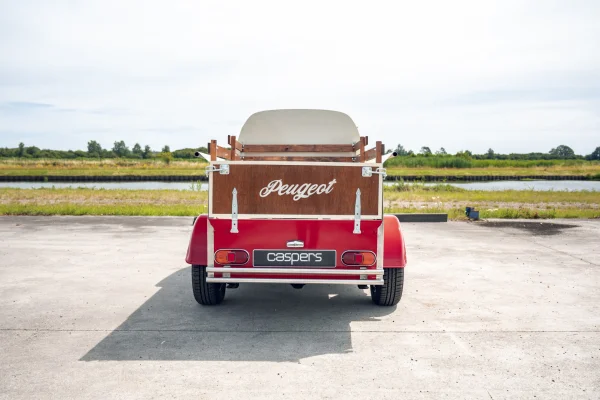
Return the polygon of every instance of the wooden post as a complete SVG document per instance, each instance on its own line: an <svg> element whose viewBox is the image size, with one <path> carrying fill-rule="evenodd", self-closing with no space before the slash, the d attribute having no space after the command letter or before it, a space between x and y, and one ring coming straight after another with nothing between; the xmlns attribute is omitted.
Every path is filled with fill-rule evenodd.
<svg viewBox="0 0 600 400"><path fill-rule="evenodd" d="M216 161L217 157L217 141L215 140L211 140L210 144L209 142L210 153L210 157L211 161Z"/></svg>
<svg viewBox="0 0 600 400"><path fill-rule="evenodd" d="M376 141L376 163L381 163L382 161L383 146L381 141Z"/></svg>
<svg viewBox="0 0 600 400"><path fill-rule="evenodd" d="M360 157L360 162L363 163L366 161L365 147L366 141L365 137L360 137L359 149Z"/></svg>
<svg viewBox="0 0 600 400"><path fill-rule="evenodd" d="M235 161L237 159L236 152L236 136L229 136L229 144L231 148L231 154L230 159L231 161Z"/></svg>

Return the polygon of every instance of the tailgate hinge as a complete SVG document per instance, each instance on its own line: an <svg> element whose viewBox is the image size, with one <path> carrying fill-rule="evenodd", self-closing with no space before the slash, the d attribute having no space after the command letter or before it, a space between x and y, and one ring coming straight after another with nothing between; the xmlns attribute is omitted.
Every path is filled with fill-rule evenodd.
<svg viewBox="0 0 600 400"><path fill-rule="evenodd" d="M222 175L229 175L229 173L230 169L228 164L222 164L218 167L212 165L205 168L205 174L208 175L212 172L218 172Z"/></svg>
<svg viewBox="0 0 600 400"><path fill-rule="evenodd" d="M238 228L238 214L237 195L237 191L235 187L232 192L232 221L230 233L239 233Z"/></svg>
<svg viewBox="0 0 600 400"><path fill-rule="evenodd" d="M360 225L361 210L360 193L361 195L360 189L357 189L356 194L355 210L354 217L354 229L353 233L356 234L361 234Z"/></svg>
<svg viewBox="0 0 600 400"><path fill-rule="evenodd" d="M386 170L385 168L378 168L374 171L373 172L372 167L368 167L364 166L366 167L362 167L362 176L365 177L370 177L374 174L379 174L383 176L384 179L387 175Z"/></svg>

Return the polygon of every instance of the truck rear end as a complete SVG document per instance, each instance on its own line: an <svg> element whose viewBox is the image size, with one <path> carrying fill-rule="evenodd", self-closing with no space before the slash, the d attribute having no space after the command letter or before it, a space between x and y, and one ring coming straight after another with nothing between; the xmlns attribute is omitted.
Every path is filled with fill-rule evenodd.
<svg viewBox="0 0 600 400"><path fill-rule="evenodd" d="M370 287L373 301L381 305L393 305L400 301L406 255L399 223L395 216L383 216L383 190L382 145L378 142L371 160L367 160L368 151L364 149L367 139L361 138L355 143L320 145L246 144L229 137L230 149L219 148L214 141L210 144L211 161L206 171L209 176L209 213L196 218L186 260L192 265L192 282L196 300L203 305L220 304L227 288L236 288L240 284L265 283L284 283L300 289L304 284L350 284L365 289ZM322 154L324 149L347 154L324 157L307 156L308 150ZM301 157L293 154L304 153Z"/></svg>

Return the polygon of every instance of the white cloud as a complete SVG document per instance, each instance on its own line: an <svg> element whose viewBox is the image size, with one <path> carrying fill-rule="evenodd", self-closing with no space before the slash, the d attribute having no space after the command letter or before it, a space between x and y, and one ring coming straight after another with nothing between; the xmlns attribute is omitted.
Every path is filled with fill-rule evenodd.
<svg viewBox="0 0 600 400"><path fill-rule="evenodd" d="M137 141L158 148L167 143L173 148L203 145L210 139L236 133L251 112L274 108L321 108L341 110L352 116L362 133L383 140L390 146L400 143L417 151L422 145L456 151L465 147L480 153L492 147L498 152L546 151L559 144L569 144L579 153L590 153L600 142L600 52L598 48L600 5L597 1L476 1L380 2L318 1L289 2L273 1L231 2L211 1L26 1L0 3L0 146L15 146L20 140L43 147L84 148L89 139L99 140L105 147L122 138L130 145ZM52 107L32 107L16 112L4 103L49 103Z"/></svg>

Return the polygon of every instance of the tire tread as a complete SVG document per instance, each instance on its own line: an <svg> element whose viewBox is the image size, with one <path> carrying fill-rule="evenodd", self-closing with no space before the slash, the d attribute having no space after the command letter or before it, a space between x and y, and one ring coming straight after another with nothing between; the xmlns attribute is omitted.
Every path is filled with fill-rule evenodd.
<svg viewBox="0 0 600 400"><path fill-rule="evenodd" d="M371 286L371 296L374 303L381 306L392 306L398 304L402 296L404 279L404 268L386 268L384 271L384 285L380 286Z"/></svg>
<svg viewBox="0 0 600 400"><path fill-rule="evenodd" d="M192 265L191 271L192 273L192 287L195 300L202 305L216 305L222 302L225 292L225 284L221 283L208 283L206 280L207 275L205 266L196 265Z"/></svg>

